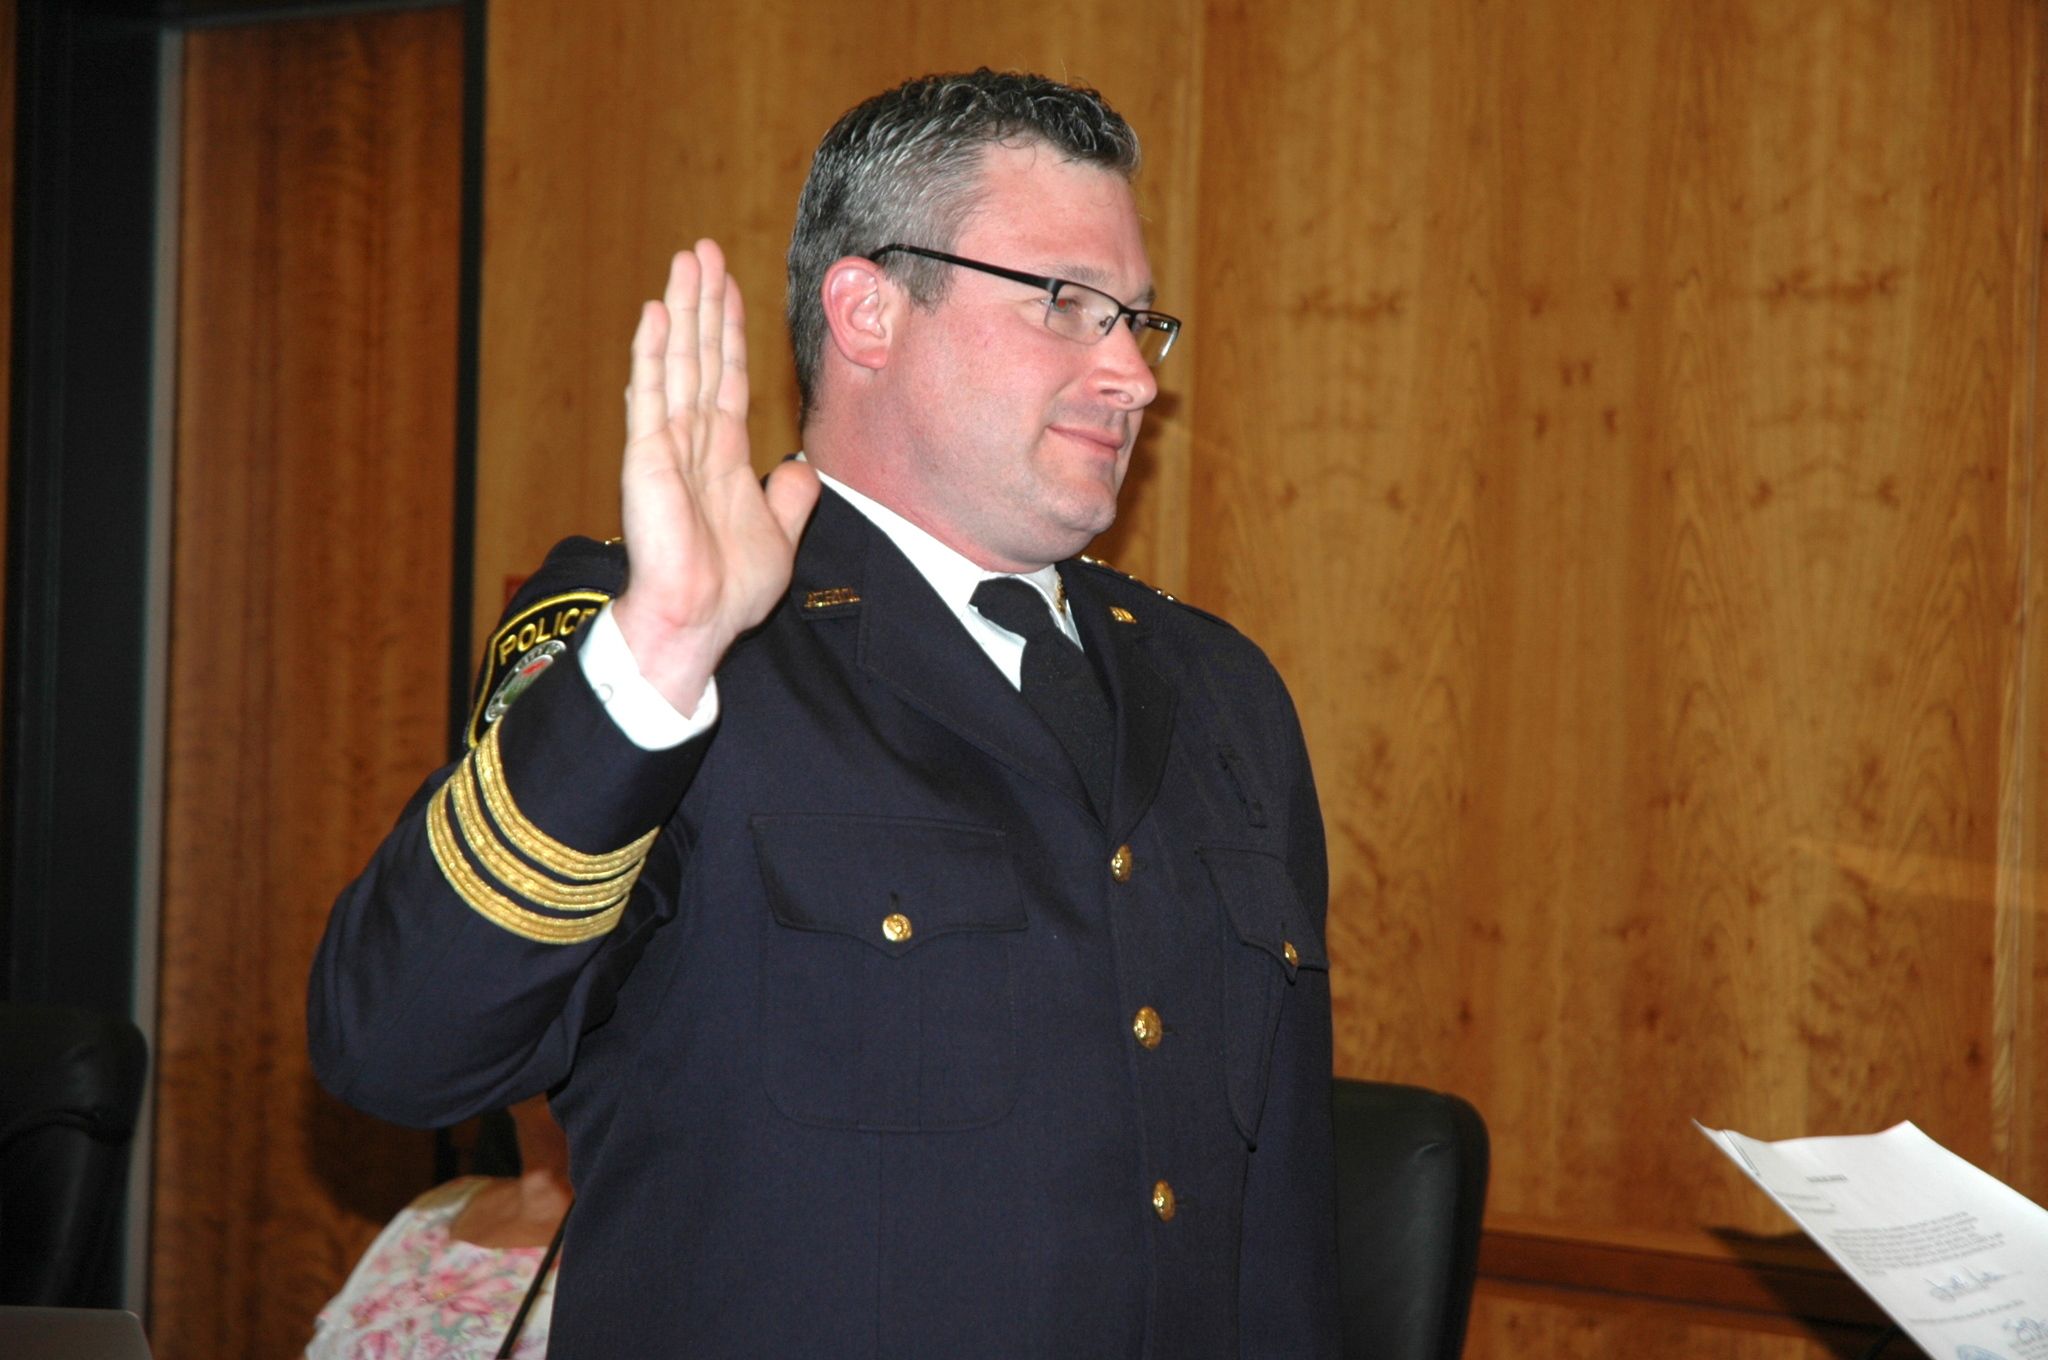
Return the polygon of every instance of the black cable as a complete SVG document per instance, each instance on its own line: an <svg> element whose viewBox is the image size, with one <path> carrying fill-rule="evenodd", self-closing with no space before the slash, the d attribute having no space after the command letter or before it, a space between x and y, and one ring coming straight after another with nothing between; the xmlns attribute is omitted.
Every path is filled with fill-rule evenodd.
<svg viewBox="0 0 2048 1360"><path fill-rule="evenodd" d="M557 1256L566 1230L567 1213L565 1213L530 1285L493 1360L508 1360L530 1312Z"/></svg>

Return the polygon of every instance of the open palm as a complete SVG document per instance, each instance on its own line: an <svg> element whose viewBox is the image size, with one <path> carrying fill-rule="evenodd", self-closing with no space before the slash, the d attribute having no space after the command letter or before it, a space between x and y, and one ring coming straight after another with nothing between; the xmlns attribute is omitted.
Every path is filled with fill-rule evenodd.
<svg viewBox="0 0 2048 1360"><path fill-rule="evenodd" d="M716 243L705 240L673 257L663 301L645 303L633 341L626 445L620 478L629 582L613 613L642 673L680 712L692 712L718 662L736 635L763 619L789 584L798 537L818 497L819 482L808 466L785 462L762 485L752 470L746 424L749 396L743 302Z"/></svg>

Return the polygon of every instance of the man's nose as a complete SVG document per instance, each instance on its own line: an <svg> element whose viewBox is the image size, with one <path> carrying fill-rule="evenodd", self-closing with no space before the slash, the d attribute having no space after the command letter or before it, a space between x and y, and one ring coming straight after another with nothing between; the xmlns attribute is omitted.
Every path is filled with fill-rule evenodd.
<svg viewBox="0 0 2048 1360"><path fill-rule="evenodd" d="M1156 378L1138 346L1136 334L1120 321L1092 349L1097 362L1096 388L1121 409L1142 410L1156 398L1158 390Z"/></svg>

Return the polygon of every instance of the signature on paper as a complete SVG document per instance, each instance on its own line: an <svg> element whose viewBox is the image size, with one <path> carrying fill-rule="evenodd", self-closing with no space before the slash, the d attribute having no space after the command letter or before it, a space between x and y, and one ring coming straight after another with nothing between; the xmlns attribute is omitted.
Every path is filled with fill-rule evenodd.
<svg viewBox="0 0 2048 1360"><path fill-rule="evenodd" d="M1940 1302L1947 1303L1959 1298L1985 1290L2006 1277L2001 1273L1967 1270L1961 1274L1952 1273L1945 1281L1928 1281L1930 1294Z"/></svg>
<svg viewBox="0 0 2048 1360"><path fill-rule="evenodd" d="M2009 1334L2009 1339L2016 1344L2024 1344L2048 1342L2048 1321L2032 1317L2005 1320L2000 1326Z"/></svg>

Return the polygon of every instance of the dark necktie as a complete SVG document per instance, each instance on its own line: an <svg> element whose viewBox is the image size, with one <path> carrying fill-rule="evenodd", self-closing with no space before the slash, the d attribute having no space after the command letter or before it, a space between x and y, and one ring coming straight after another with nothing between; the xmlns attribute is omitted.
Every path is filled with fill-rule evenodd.
<svg viewBox="0 0 2048 1360"><path fill-rule="evenodd" d="M1098 813L1106 817L1114 757L1114 723L1108 699L1086 656L1057 624L1043 595L1028 583L1014 577L985 580L975 590L970 601L985 618L1025 639L1021 671L1022 697L1052 730L1080 774Z"/></svg>

